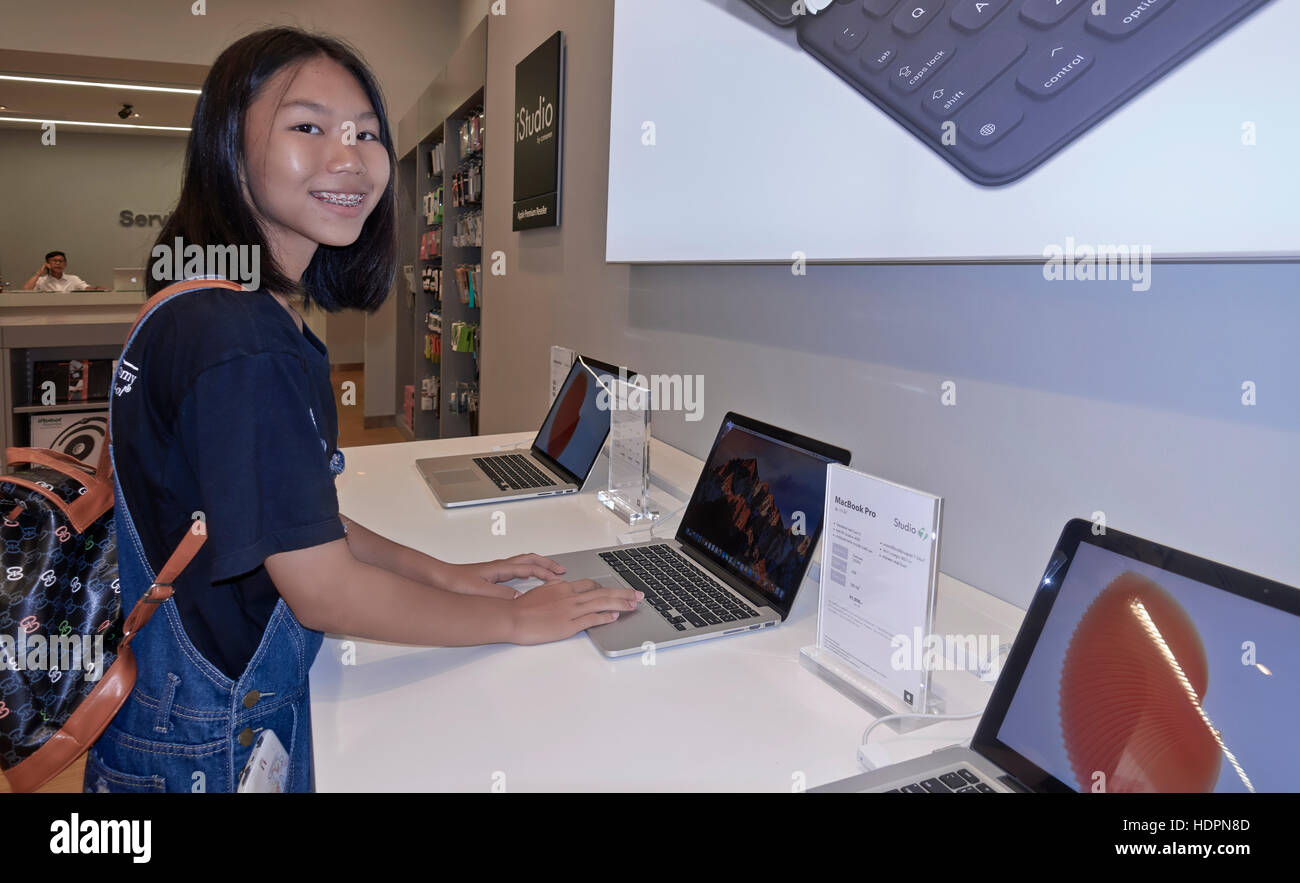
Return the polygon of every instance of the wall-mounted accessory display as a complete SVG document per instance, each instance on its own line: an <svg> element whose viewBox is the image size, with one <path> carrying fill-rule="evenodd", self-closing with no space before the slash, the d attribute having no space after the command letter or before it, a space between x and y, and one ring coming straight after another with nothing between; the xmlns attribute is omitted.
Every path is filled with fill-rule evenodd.
<svg viewBox="0 0 1300 883"><path fill-rule="evenodd" d="M421 410L427 412L436 410L436 404L439 398L440 379L435 374L421 379L420 404Z"/></svg>
<svg viewBox="0 0 1300 883"><path fill-rule="evenodd" d="M481 299L479 295L481 288L481 264L461 265L456 268L456 279L460 302L472 308L477 308L481 306Z"/></svg>
<svg viewBox="0 0 1300 883"><path fill-rule="evenodd" d="M478 324L456 321L451 326L452 351L464 353L474 353L478 351L479 335L479 328Z"/></svg>
<svg viewBox="0 0 1300 883"><path fill-rule="evenodd" d="M435 260L441 257L442 251L442 245L441 228L428 231L421 235L419 253L421 260Z"/></svg>
<svg viewBox="0 0 1300 883"><path fill-rule="evenodd" d="M423 194L421 202L426 224L432 226L441 224L443 220L443 189L441 185Z"/></svg>
<svg viewBox="0 0 1300 883"><path fill-rule="evenodd" d="M462 156L482 151L485 130L485 118L484 111L480 108L471 113L463 120L458 128Z"/></svg>
<svg viewBox="0 0 1300 883"><path fill-rule="evenodd" d="M458 382L454 390L448 390L448 409L451 413L465 415L477 413L479 402L479 391L477 382Z"/></svg>
<svg viewBox="0 0 1300 883"><path fill-rule="evenodd" d="M482 247L483 241L483 216L481 211L473 211L462 214L456 221L452 239L454 247Z"/></svg>
<svg viewBox="0 0 1300 883"><path fill-rule="evenodd" d="M483 183L482 162L478 159L472 159L452 176L451 185L451 192L452 204L457 207L482 204Z"/></svg>
<svg viewBox="0 0 1300 883"><path fill-rule="evenodd" d="M486 137L484 88L453 98L465 83L459 79L454 83L443 82L446 104L434 110L434 116L441 119L401 160L397 175L416 176L402 186L409 206L401 217L407 248L419 252L418 286L399 325L406 337L400 342L398 387L410 382L414 388L415 406L407 429L414 439L462 437L477 434L477 412L469 408L468 396L464 408L453 412L438 405L441 397L454 395L458 383L477 383L479 376L480 331L478 308L481 303L481 253L485 236L483 201L485 189L484 149ZM408 118L406 125L427 125L423 116L418 123ZM444 358L444 352L467 354Z"/></svg>
<svg viewBox="0 0 1300 883"><path fill-rule="evenodd" d="M514 137L514 178L512 230L558 226L560 221L565 43L563 33L559 31L516 65Z"/></svg>
<svg viewBox="0 0 1300 883"><path fill-rule="evenodd" d="M440 298L441 294L442 280L442 270L440 267L430 266L424 268L421 273L421 290L436 297Z"/></svg>

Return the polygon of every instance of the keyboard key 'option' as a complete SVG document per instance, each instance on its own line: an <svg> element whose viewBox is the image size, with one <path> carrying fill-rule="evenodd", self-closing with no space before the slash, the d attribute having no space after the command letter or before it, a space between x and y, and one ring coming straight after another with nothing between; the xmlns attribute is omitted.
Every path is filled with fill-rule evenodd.
<svg viewBox="0 0 1300 883"><path fill-rule="evenodd" d="M1174 0L1119 0L1121 1L1108 3L1105 14L1092 14L1088 16L1087 25L1088 29L1103 36L1116 39L1127 37L1149 22L1162 11L1173 4Z"/></svg>

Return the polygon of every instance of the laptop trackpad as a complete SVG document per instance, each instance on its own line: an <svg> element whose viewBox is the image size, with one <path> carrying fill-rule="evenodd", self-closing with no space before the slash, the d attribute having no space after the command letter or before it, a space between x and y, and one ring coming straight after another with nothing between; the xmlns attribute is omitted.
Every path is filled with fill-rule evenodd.
<svg viewBox="0 0 1300 883"><path fill-rule="evenodd" d="M447 485L463 483L479 480L480 477L478 473L472 470L452 470L450 471L435 472L433 475L434 480L441 485Z"/></svg>

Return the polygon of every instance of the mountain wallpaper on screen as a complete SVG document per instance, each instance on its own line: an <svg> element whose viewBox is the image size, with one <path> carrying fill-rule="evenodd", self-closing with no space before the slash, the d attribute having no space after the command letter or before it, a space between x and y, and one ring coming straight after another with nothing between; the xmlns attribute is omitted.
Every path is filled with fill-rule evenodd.
<svg viewBox="0 0 1300 883"><path fill-rule="evenodd" d="M699 494L699 522L710 525L707 533L723 548L748 550L740 562L753 568L759 583L774 585L782 595L801 576L802 564L811 550L811 536L793 534L793 526L783 514L768 484L760 477L757 459L738 457L727 460L704 473Z"/></svg>

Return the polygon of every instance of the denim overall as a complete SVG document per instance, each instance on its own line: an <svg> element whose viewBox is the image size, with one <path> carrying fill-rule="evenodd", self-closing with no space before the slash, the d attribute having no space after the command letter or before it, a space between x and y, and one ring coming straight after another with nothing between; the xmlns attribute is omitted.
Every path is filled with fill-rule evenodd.
<svg viewBox="0 0 1300 883"><path fill-rule="evenodd" d="M131 642L138 669L136 685L121 709L88 754L83 785L86 792L233 792L260 731L272 729L290 757L287 791L314 791L308 672L322 644L323 634L303 628L281 597L277 603L253 657L237 681L233 681L200 654L187 637L174 599L164 602ZM125 617L156 577L148 562L123 495L114 460L114 513L122 610Z"/></svg>
<svg viewBox="0 0 1300 883"><path fill-rule="evenodd" d="M131 643L138 665L137 684L116 717L88 754L84 783L85 791L144 792L234 791L258 733L265 727L273 731L291 757L287 791L314 791L308 671L323 641L323 634L303 628L280 598L252 659L238 681L232 681L197 652L185 634L175 602L165 601ZM154 580L115 476L115 517L122 610L127 613Z"/></svg>

